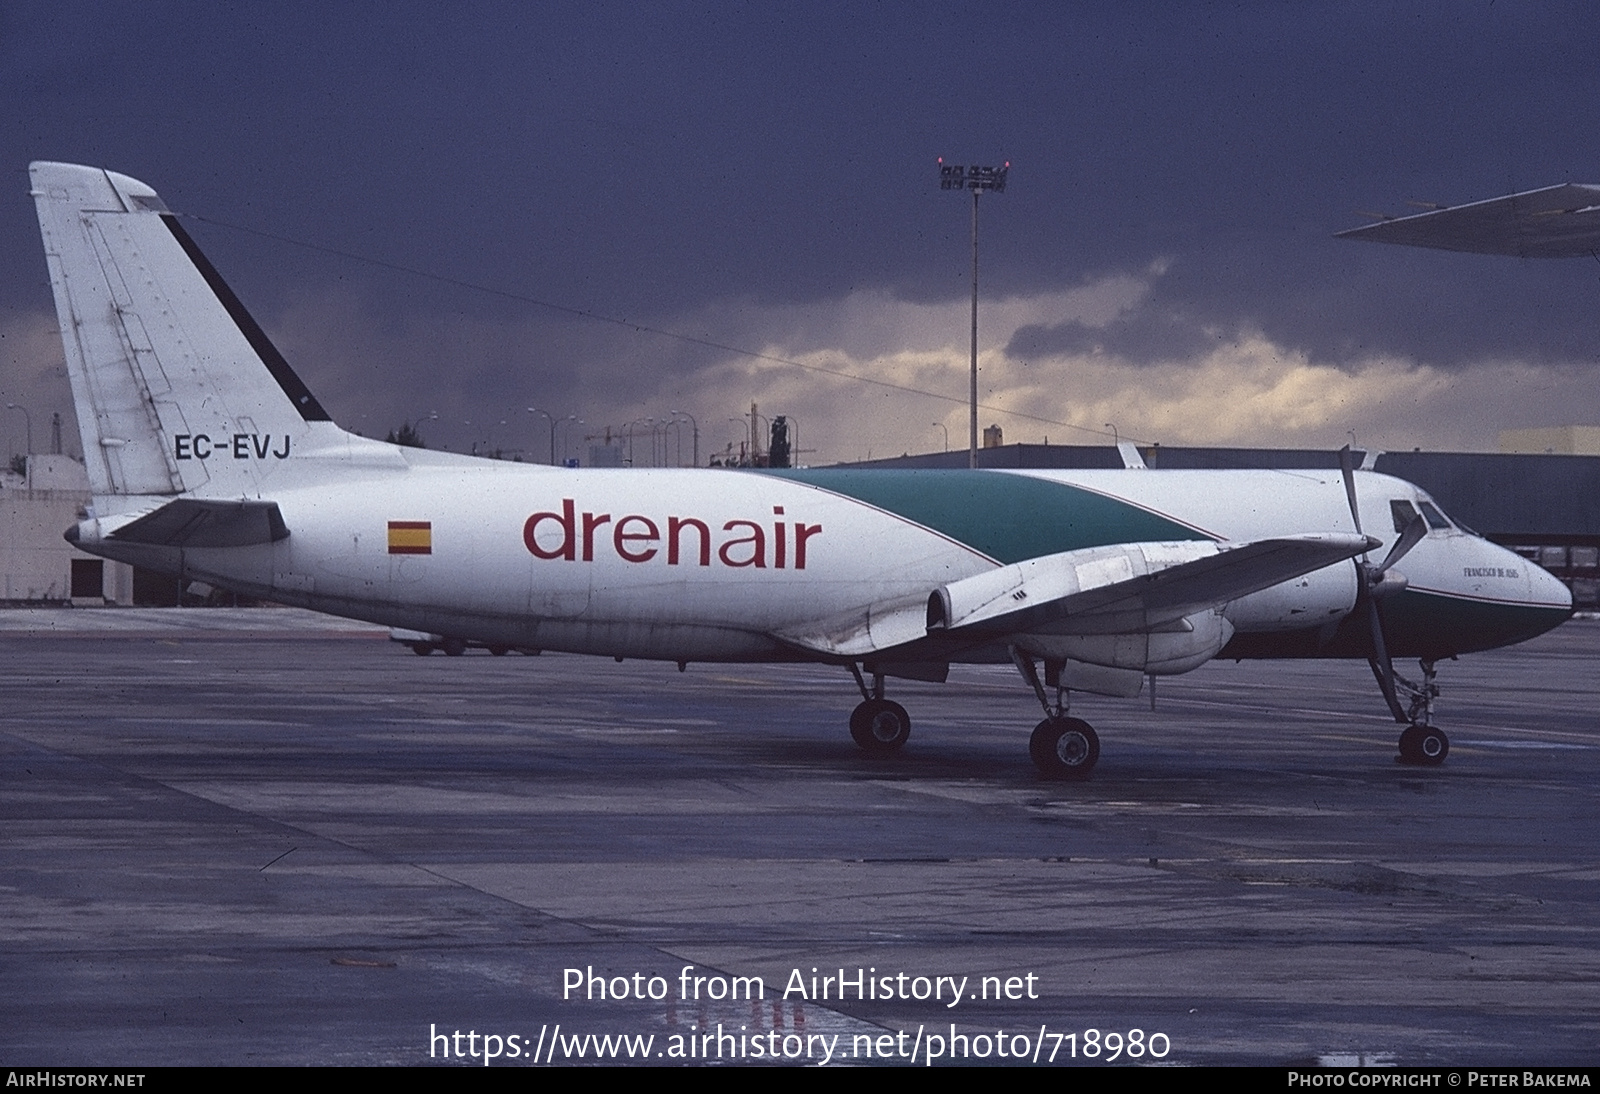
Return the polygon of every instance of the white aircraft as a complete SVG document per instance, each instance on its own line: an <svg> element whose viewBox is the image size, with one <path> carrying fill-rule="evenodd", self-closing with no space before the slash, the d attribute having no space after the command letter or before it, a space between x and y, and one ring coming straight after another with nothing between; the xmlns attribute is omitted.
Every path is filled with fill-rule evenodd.
<svg viewBox="0 0 1600 1094"><path fill-rule="evenodd" d="M1365 657L1398 723L1400 760L1434 765L1445 758L1449 740L1433 723L1436 660L1528 639L1570 617L1571 595L1555 577L1451 522L1417 486L1343 464L1342 471L884 471L570 470L492 461L374 442L338 428L148 185L99 168L35 162L30 170L93 494L92 510L66 537L87 552L291 605L489 645L675 661L826 662L850 671L863 698L849 719L852 736L869 753L897 750L910 734L909 714L883 694L886 677L944 681L951 662L1013 662L1045 708L1030 753L1046 777L1084 777L1100 754L1096 731L1066 711L1071 690L1133 697L1146 677L1187 672L1215 657ZM1419 657L1423 680L1412 684L1393 671L1393 656Z"/></svg>

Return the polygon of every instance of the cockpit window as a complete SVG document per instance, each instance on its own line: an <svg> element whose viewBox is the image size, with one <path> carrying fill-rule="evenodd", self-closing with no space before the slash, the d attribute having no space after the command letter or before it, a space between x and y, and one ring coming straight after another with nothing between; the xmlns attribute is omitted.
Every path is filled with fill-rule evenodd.
<svg viewBox="0 0 1600 1094"><path fill-rule="evenodd" d="M1390 504L1395 533L1402 533L1417 515L1417 511L1409 501L1397 499L1391 499Z"/></svg>
<svg viewBox="0 0 1600 1094"><path fill-rule="evenodd" d="M1430 529L1435 530L1452 528L1451 523L1432 501L1424 500L1419 505Z"/></svg>

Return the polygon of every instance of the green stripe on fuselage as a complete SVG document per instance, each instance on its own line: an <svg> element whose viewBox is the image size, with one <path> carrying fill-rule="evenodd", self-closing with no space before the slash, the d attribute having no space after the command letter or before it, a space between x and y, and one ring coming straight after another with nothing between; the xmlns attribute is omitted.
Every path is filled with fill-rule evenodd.
<svg viewBox="0 0 1600 1094"><path fill-rule="evenodd" d="M935 530L1007 565L1058 552L1125 543L1209 539L1202 533L1132 504L1073 486L1024 475L972 470L840 470L771 471L766 474L805 483L866 503Z"/></svg>

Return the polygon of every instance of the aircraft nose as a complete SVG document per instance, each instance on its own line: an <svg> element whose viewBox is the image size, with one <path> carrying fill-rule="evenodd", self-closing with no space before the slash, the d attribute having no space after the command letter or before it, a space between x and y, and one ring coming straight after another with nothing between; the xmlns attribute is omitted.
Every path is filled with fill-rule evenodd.
<svg viewBox="0 0 1600 1094"><path fill-rule="evenodd" d="M1477 648L1484 649L1514 644L1547 632L1569 619L1573 611L1573 597L1566 585L1548 571L1507 549L1484 540L1475 540L1461 560L1471 596L1480 597L1479 629L1474 630L1473 641L1481 643Z"/></svg>
<svg viewBox="0 0 1600 1094"><path fill-rule="evenodd" d="M1565 583L1545 569L1531 562L1527 562L1526 566L1528 573L1530 602L1541 605L1548 605L1562 609L1570 614L1573 608L1573 599L1571 591Z"/></svg>

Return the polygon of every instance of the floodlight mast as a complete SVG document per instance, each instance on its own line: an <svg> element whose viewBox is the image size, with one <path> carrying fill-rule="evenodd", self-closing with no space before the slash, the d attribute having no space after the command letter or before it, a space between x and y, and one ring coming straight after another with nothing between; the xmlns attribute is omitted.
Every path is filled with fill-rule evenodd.
<svg viewBox="0 0 1600 1094"><path fill-rule="evenodd" d="M969 469L978 467L978 216L979 196L984 191L1004 192L1009 165L1008 160L1000 167L973 165L945 164L941 156L939 160L941 188L947 190L970 190L972 194L972 295L969 430Z"/></svg>

